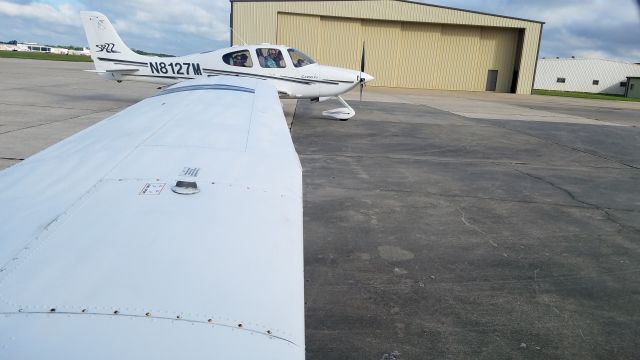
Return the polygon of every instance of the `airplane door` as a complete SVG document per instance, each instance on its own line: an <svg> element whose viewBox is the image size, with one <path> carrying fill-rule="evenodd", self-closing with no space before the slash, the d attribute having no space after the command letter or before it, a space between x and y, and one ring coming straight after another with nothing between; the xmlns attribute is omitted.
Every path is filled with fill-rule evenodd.
<svg viewBox="0 0 640 360"><path fill-rule="evenodd" d="M293 94L290 84L285 78L294 74L293 68L285 58L285 54L278 48L266 47L264 48L258 48L255 50L258 61L258 73L266 76L266 78L274 81L279 92L284 93Z"/></svg>
<svg viewBox="0 0 640 360"><path fill-rule="evenodd" d="M320 79L318 67L314 65L315 61L310 57L304 53L294 48L289 48L286 55L292 67L292 73L298 82L296 86L296 97L317 97L320 93L320 87L323 87L322 83L318 81Z"/></svg>

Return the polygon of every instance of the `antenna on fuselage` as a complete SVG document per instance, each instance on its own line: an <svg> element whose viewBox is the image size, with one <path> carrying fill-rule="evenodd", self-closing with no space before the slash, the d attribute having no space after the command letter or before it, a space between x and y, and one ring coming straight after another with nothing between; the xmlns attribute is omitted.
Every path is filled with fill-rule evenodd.
<svg viewBox="0 0 640 360"><path fill-rule="evenodd" d="M237 36L242 42L246 47L247 43L239 34L238 34L234 31L233 27L230 26L230 31L231 29L232 35L233 35ZM231 45L233 45L232 43Z"/></svg>

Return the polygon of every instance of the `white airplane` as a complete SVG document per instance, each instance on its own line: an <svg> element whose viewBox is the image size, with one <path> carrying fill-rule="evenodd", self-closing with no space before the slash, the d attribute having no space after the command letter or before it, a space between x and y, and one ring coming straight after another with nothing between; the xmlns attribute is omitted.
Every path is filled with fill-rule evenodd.
<svg viewBox="0 0 640 360"><path fill-rule="evenodd" d="M226 75L256 78L270 81L276 87L281 98L308 99L315 101L323 101L336 98L344 107L322 112L326 116L342 120L346 120L354 116L356 112L339 96L359 85L361 94L363 85L375 78L364 72L364 46L362 55L360 71L321 65L299 50L280 45L263 44L231 47L208 52L177 57L155 57L139 55L126 46L106 16L98 12L82 12L81 16L97 73L107 79L119 82L129 80L151 82L161 84L171 84L190 79Z"/></svg>

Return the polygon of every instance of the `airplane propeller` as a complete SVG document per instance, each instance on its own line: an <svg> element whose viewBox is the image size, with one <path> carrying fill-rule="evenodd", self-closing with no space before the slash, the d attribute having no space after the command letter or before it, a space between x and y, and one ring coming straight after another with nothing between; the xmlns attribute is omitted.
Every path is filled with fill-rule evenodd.
<svg viewBox="0 0 640 360"><path fill-rule="evenodd" d="M362 75L365 71L365 42L363 41L362 53L361 57L360 72L359 83L360 81L360 101L362 101L362 99L363 89L365 85L365 81L362 76Z"/></svg>

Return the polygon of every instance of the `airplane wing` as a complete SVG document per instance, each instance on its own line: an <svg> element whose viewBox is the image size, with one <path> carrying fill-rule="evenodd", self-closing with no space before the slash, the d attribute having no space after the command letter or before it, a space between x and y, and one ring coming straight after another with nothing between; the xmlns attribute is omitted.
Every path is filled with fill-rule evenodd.
<svg viewBox="0 0 640 360"><path fill-rule="evenodd" d="M144 100L0 173L0 359L305 359L301 168L284 118L276 89L267 82L237 77L216 77L182 82Z"/></svg>

